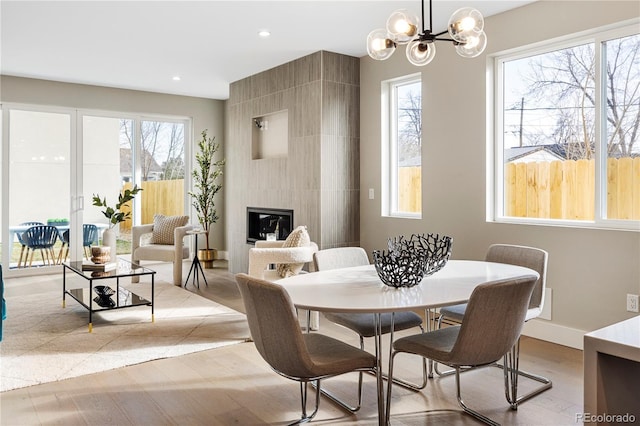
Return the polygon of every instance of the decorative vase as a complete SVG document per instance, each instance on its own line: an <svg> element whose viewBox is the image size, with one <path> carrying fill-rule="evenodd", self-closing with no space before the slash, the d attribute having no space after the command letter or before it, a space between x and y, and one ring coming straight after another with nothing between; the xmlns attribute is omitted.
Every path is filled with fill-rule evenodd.
<svg viewBox="0 0 640 426"><path fill-rule="evenodd" d="M205 269L213 269L213 263L217 256L217 249L198 249L198 258L202 264Z"/></svg>
<svg viewBox="0 0 640 426"><path fill-rule="evenodd" d="M103 232L102 241L102 245L110 248L110 261L113 262L117 260L116 253L117 246L116 243L116 232L112 229L107 229Z"/></svg>

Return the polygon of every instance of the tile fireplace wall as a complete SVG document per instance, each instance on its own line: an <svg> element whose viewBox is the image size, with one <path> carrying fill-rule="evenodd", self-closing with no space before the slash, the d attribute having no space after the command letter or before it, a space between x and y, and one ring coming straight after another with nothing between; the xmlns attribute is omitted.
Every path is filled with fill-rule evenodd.
<svg viewBox="0 0 640 426"><path fill-rule="evenodd" d="M294 210L294 226L306 225L312 239L321 249L359 244L359 59L330 52L320 51L231 84L227 107L225 189L225 215L227 223L229 270L234 273L246 272L248 267L248 251L251 245L246 243L246 207L251 206ZM271 115L286 110L288 117L288 147L286 156L252 160L252 135L255 117Z"/></svg>

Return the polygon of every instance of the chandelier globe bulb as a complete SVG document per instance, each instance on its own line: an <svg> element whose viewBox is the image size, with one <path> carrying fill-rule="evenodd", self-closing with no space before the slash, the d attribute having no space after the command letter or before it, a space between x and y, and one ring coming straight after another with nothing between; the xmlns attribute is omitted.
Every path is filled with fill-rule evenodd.
<svg viewBox="0 0 640 426"><path fill-rule="evenodd" d="M456 52L461 56L467 58L474 58L478 56L485 50L487 43L487 38L485 32L481 31L479 35L473 36L468 37L466 43L463 43L456 45Z"/></svg>
<svg viewBox="0 0 640 426"><path fill-rule="evenodd" d="M416 15L405 9L400 9L393 12L389 17L386 24L387 31L395 42L399 44L405 44L412 40L418 33L419 29L419 19Z"/></svg>
<svg viewBox="0 0 640 426"><path fill-rule="evenodd" d="M436 48L435 43L421 40L418 39L410 42L406 48L406 54L408 61L412 64L416 66L424 66L430 63L434 59L436 52Z"/></svg>
<svg viewBox="0 0 640 426"><path fill-rule="evenodd" d="M394 53L396 44L389 33L384 29L375 29L368 34L367 41L367 52L370 57L376 60L386 60Z"/></svg>
<svg viewBox="0 0 640 426"><path fill-rule="evenodd" d="M466 43L467 38L477 36L484 30L484 19L481 13L477 9L470 7L464 7L455 11L450 17L448 25L448 31L452 39L460 43Z"/></svg>

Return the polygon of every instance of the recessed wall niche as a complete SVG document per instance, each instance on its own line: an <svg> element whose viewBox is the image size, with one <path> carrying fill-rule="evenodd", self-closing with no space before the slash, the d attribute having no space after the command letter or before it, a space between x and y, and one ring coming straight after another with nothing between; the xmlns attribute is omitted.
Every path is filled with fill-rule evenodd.
<svg viewBox="0 0 640 426"><path fill-rule="evenodd" d="M252 160L258 159L277 158L287 157L288 153L288 110L281 111L252 118Z"/></svg>

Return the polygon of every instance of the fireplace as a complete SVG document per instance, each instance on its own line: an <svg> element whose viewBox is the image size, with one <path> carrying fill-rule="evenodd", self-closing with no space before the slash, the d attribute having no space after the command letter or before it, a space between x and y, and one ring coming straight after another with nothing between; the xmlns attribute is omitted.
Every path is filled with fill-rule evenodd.
<svg viewBox="0 0 640 426"><path fill-rule="evenodd" d="M292 230L293 224L293 210L247 207L246 232L246 239L247 243L254 243L258 240L267 240L267 234L274 233L277 240L285 240Z"/></svg>

